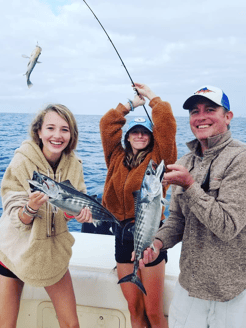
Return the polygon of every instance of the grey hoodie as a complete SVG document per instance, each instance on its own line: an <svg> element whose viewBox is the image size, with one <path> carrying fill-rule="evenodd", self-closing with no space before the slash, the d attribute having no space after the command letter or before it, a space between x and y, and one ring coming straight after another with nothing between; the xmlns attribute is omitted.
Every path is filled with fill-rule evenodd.
<svg viewBox="0 0 246 328"><path fill-rule="evenodd" d="M182 240L182 248L180 260L180 270L179 281L182 287L188 291L190 296L207 300L222 301L228 301L241 293L246 287L246 171L245 167L246 159L246 145L231 138L231 134L229 130L225 133L209 139L209 149L204 152L203 157L200 156L200 145L197 139L187 144L191 151L177 162L189 170L196 182L185 191L181 186L173 186L170 207L170 214L163 226L155 236L162 241L165 249L170 248Z"/></svg>

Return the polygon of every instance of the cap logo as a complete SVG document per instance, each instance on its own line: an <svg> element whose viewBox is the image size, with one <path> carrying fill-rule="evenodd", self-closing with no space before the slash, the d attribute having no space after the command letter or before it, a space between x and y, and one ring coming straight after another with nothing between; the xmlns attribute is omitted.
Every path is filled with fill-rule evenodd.
<svg viewBox="0 0 246 328"><path fill-rule="evenodd" d="M203 88L199 90L196 92L194 93L197 94L204 93L215 92L211 90L210 90L206 87L204 88Z"/></svg>
<svg viewBox="0 0 246 328"><path fill-rule="evenodd" d="M139 117L140 118L136 118L135 117L134 122L142 123L147 121L143 118Z"/></svg>

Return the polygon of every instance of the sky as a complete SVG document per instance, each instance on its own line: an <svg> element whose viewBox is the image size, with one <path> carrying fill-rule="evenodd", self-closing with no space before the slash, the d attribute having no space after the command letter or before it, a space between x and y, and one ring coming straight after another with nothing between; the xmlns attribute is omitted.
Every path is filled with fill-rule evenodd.
<svg viewBox="0 0 246 328"><path fill-rule="evenodd" d="M134 82L145 83L163 100L170 102L176 117L189 115L182 107L184 101L203 85L219 86L228 95L234 116L246 116L246 0L205 0L201 1L193 0L126 0L122 1L110 0L86 0L109 35L126 66ZM1 5L0 34L1 45L0 50L0 66L1 70L0 89L0 112L16 112L35 113L49 103L60 103L66 105L75 114L88 115L102 115L111 108L115 108L119 102L124 104L134 96L130 80L117 54L105 33L83 0L0 0ZM33 86L28 89L25 75L28 59L22 57L23 54L30 56L37 43L43 50L38 60L42 63L36 65L30 77ZM135 110L134 115L145 115L142 107ZM146 109L151 113L147 100Z"/></svg>

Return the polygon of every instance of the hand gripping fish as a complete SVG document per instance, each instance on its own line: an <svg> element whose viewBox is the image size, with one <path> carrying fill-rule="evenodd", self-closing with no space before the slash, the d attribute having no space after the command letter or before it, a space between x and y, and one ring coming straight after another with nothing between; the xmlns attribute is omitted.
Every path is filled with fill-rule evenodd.
<svg viewBox="0 0 246 328"><path fill-rule="evenodd" d="M32 192L36 191L40 191L49 196L49 202L53 205L61 209L69 214L76 215L80 213L81 209L87 206L90 208L95 225L102 221L107 221L114 222L119 225L120 225L119 221L104 207L96 200L96 196L90 196L76 190L72 185L69 180L64 181L59 183L48 177L38 172L34 171L32 180L28 180Z"/></svg>
<svg viewBox="0 0 246 328"><path fill-rule="evenodd" d="M42 49L41 47L37 45L31 54L31 56L29 57L25 55L22 55L22 57L26 58L30 58L30 59L27 66L27 70L25 74L27 78L27 83L29 89L32 85L33 85L30 80L30 76L37 62L38 63L42 63L38 61L38 59L41 53Z"/></svg>
<svg viewBox="0 0 246 328"><path fill-rule="evenodd" d="M137 273L139 266L139 261L142 257L143 253L146 248L151 246L155 235L159 227L162 213L162 206L167 204L167 201L163 197L163 192L161 183L165 169L164 161L161 162L157 168L157 166L152 159L151 159L146 169L140 190L134 192L133 194L135 201L135 217L134 240L134 246L135 256L133 273L122 278L118 283L131 282L137 285L144 294L147 295L146 291L141 281L137 275Z"/></svg>

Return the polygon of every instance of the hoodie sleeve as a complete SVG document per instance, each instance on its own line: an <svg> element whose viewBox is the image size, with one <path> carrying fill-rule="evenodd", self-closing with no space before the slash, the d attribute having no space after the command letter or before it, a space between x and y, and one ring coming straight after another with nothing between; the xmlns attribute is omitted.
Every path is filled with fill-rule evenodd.
<svg viewBox="0 0 246 328"><path fill-rule="evenodd" d="M108 168L113 155L117 157L117 154L121 153L123 149L121 142L122 136L122 128L126 122L125 116L130 112L123 106L125 105L119 104L116 109L112 109L107 112L101 119L100 124L100 129L102 144L103 148L107 167Z"/></svg>
<svg viewBox="0 0 246 328"><path fill-rule="evenodd" d="M26 225L20 220L18 215L19 209L25 205L29 199L29 195L20 179L22 178L22 173L18 174L18 170L14 169L10 166L9 166L6 171L3 178L1 186L1 193L4 213L15 227L15 228L23 230L29 230L32 225Z"/></svg>
<svg viewBox="0 0 246 328"><path fill-rule="evenodd" d="M154 124L153 132L154 136L155 143L153 151L153 159L159 163L163 158L166 165L175 163L177 159L176 134L176 121L173 114L172 109L169 103L163 101L158 96L150 101L150 107L152 107L152 116Z"/></svg>

